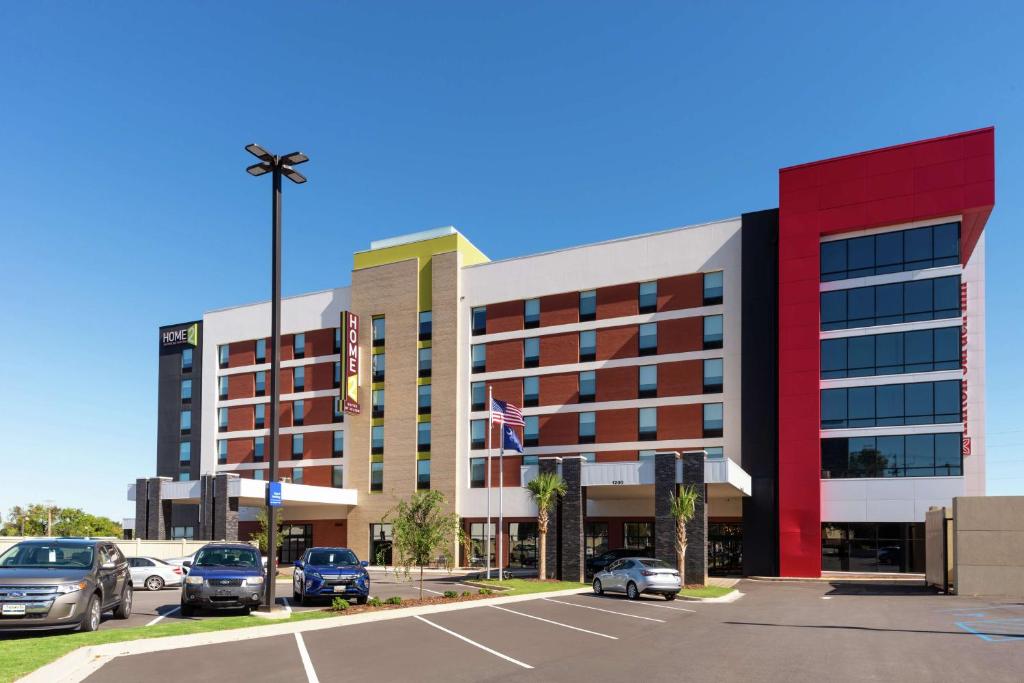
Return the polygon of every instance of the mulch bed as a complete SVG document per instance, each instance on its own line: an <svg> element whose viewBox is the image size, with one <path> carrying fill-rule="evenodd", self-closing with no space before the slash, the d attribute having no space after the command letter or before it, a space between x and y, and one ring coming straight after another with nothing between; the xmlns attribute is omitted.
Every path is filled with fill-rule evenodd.
<svg viewBox="0 0 1024 683"><path fill-rule="evenodd" d="M352 603L346 610L334 611L327 605L326 610L338 616L402 608L408 607L433 605L469 601L495 597L499 594L482 595L474 593L468 596L459 596L451 598L440 596L425 597L421 599L408 599L404 598L400 604L384 604L380 606L359 605Z"/></svg>

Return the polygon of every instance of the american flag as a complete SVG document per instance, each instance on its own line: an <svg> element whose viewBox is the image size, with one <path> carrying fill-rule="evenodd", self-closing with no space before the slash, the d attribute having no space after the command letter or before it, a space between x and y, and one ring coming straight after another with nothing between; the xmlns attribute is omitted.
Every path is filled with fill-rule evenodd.
<svg viewBox="0 0 1024 683"><path fill-rule="evenodd" d="M514 426L524 426L524 421L522 413L519 408L508 402L492 399L491 402L491 421L499 423Z"/></svg>

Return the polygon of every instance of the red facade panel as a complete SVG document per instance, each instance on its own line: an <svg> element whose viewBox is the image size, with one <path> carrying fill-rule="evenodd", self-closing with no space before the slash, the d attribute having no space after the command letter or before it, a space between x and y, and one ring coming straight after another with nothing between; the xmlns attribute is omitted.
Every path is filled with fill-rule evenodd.
<svg viewBox="0 0 1024 683"><path fill-rule="evenodd" d="M309 331L305 332L305 351L304 356L307 358L330 355L336 353L334 349L334 336L335 328L328 328Z"/></svg>
<svg viewBox="0 0 1024 683"><path fill-rule="evenodd" d="M703 362L698 360L664 363L658 365L658 396L675 396L698 395L703 393Z"/></svg>
<svg viewBox="0 0 1024 683"><path fill-rule="evenodd" d="M578 395L579 382L578 373L566 374L540 375L539 380L539 405L557 405L572 404L578 402ZM515 405L523 405L519 403Z"/></svg>
<svg viewBox="0 0 1024 683"><path fill-rule="evenodd" d="M249 430L253 429L254 417L254 408L251 404L241 406L232 406L227 408L228 414L227 431L236 431Z"/></svg>
<svg viewBox="0 0 1024 683"><path fill-rule="evenodd" d="M628 409L606 410L598 411L596 417L596 443L608 443L636 441L638 436L638 409Z"/></svg>
<svg viewBox="0 0 1024 683"><path fill-rule="evenodd" d="M318 363L305 366L305 379L306 391L314 391L329 390L334 388L334 375L335 363L330 362L326 363Z"/></svg>
<svg viewBox="0 0 1024 683"><path fill-rule="evenodd" d="M237 367L255 364L255 341L242 341L229 343L229 354L228 363L229 367Z"/></svg>
<svg viewBox="0 0 1024 683"><path fill-rule="evenodd" d="M689 317L671 320L663 320L658 322L658 350L659 354L686 352L702 350L703 346L703 317Z"/></svg>
<svg viewBox="0 0 1024 683"><path fill-rule="evenodd" d="M541 326L565 324L578 322L579 316L579 292L568 292L559 294L542 297L540 302L541 316Z"/></svg>
<svg viewBox="0 0 1024 683"><path fill-rule="evenodd" d="M520 330L523 329L524 304L522 300L496 303L487 305L486 316L486 334Z"/></svg>
<svg viewBox="0 0 1024 683"><path fill-rule="evenodd" d="M698 307L703 305L703 276L699 273L659 279L657 287L657 311L663 311Z"/></svg>
<svg viewBox="0 0 1024 683"><path fill-rule="evenodd" d="M518 369L523 367L523 343L521 339L514 339L496 342L487 343L486 360L486 368L487 372Z"/></svg>
<svg viewBox="0 0 1024 683"><path fill-rule="evenodd" d="M595 452L595 462L621 462L636 461L638 458L638 451L611 451L609 452Z"/></svg>
<svg viewBox="0 0 1024 683"><path fill-rule="evenodd" d="M703 434L703 411L702 404L692 404L688 405L660 406L657 409L657 436L659 440L676 439L700 439Z"/></svg>
<svg viewBox="0 0 1024 683"><path fill-rule="evenodd" d="M595 374L596 384L596 396L595 400L599 402L636 399L638 395L638 373L637 366L629 366L625 367L615 367L598 369Z"/></svg>
<svg viewBox="0 0 1024 683"><path fill-rule="evenodd" d="M522 378L508 378L510 379L492 380L488 385L493 391L494 398L501 400L510 402L514 405L522 407L523 391Z"/></svg>
<svg viewBox="0 0 1024 683"><path fill-rule="evenodd" d="M579 362L579 340L578 333L566 333L541 336L540 341L540 365L546 366L572 364Z"/></svg>
<svg viewBox="0 0 1024 683"><path fill-rule="evenodd" d="M521 475L522 457L518 455L511 455L507 454L500 458L495 457L490 459L492 482L493 486L498 486L499 482L506 487L517 487L521 486ZM503 481L499 476L503 469ZM499 470L499 460L502 460Z"/></svg>
<svg viewBox="0 0 1024 683"><path fill-rule="evenodd" d="M227 441L227 464L234 464L253 461L254 443L253 439L249 438L243 438L241 439L231 439Z"/></svg>
<svg viewBox="0 0 1024 683"><path fill-rule="evenodd" d="M242 373L244 374L231 375L227 376L228 380L228 400L243 398L250 398L255 396L255 373Z"/></svg>
<svg viewBox="0 0 1024 683"><path fill-rule="evenodd" d="M596 290L597 304L597 319L605 319L634 315L638 314L638 283L631 283L622 285L603 287Z"/></svg>
<svg viewBox="0 0 1024 683"><path fill-rule="evenodd" d="M545 446L574 444L578 443L579 428L578 423L578 415L574 413L555 413L557 414L541 415L538 420L540 445Z"/></svg>
<svg viewBox="0 0 1024 683"><path fill-rule="evenodd" d="M639 331L637 325L622 327L617 327L597 330L597 360L603 360L636 357L638 353L638 347Z"/></svg>
<svg viewBox="0 0 1024 683"><path fill-rule="evenodd" d="M323 397L309 398L303 400L303 425L330 424L333 419L333 407L334 397L327 396Z"/></svg>

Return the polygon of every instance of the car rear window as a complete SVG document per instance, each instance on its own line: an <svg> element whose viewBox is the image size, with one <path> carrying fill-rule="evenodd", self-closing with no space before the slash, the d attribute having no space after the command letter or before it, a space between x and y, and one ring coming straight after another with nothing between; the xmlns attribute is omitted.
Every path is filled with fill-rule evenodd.
<svg viewBox="0 0 1024 683"><path fill-rule="evenodd" d="M93 562L93 547L88 545L55 542L51 543L22 543L11 547L0 556L0 568L51 568L74 569L89 569Z"/></svg>
<svg viewBox="0 0 1024 683"><path fill-rule="evenodd" d="M198 552L195 559L194 566L205 567L227 567L256 568L262 566L258 554L254 549L236 548L204 548Z"/></svg>
<svg viewBox="0 0 1024 683"><path fill-rule="evenodd" d="M656 559L645 559L639 561L644 567L658 569L672 569L671 565L670 565L664 561Z"/></svg>

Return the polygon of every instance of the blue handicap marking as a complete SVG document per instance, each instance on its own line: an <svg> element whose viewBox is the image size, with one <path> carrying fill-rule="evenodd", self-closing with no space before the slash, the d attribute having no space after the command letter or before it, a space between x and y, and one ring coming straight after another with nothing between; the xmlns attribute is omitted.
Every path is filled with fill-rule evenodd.
<svg viewBox="0 0 1024 683"><path fill-rule="evenodd" d="M954 624L959 628L970 633L987 642L997 643L1002 642L1013 642L1024 641L1024 617L1017 618L985 619L970 621L958 621Z"/></svg>

